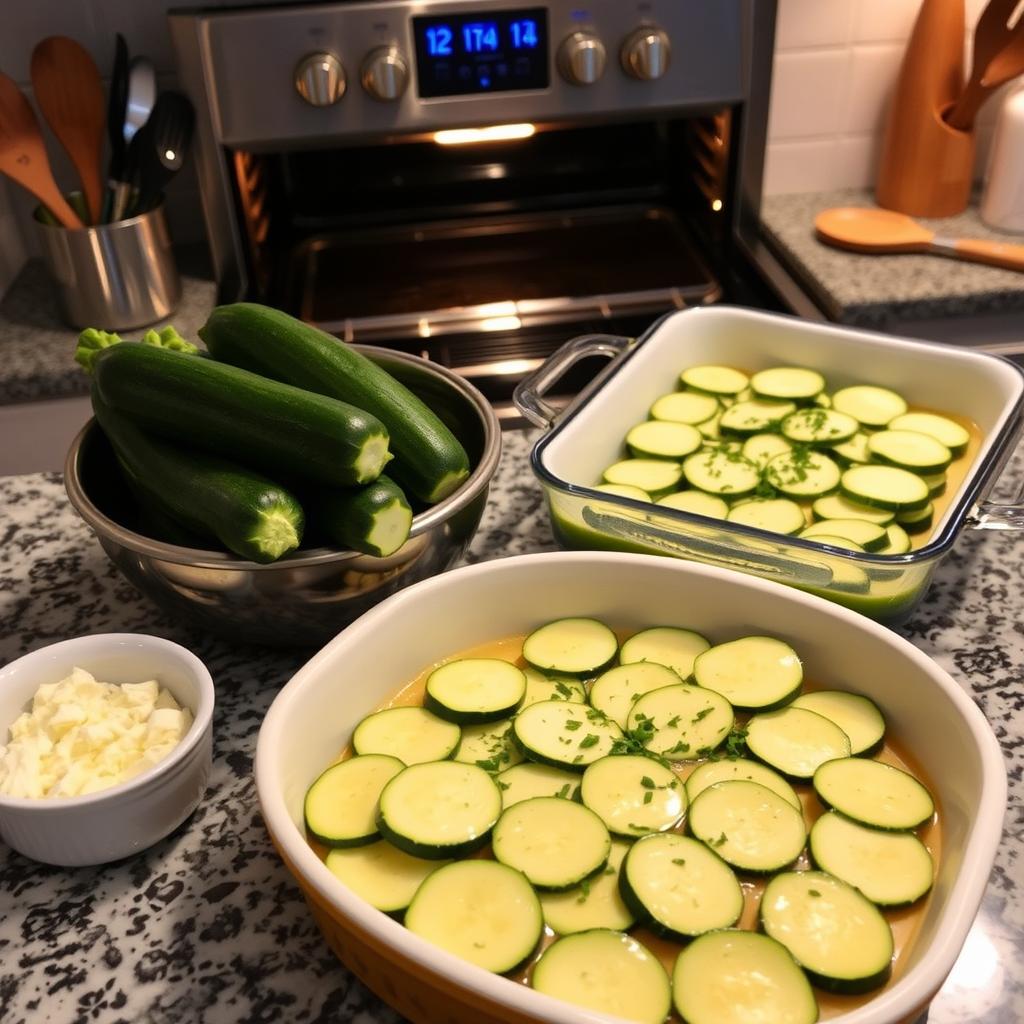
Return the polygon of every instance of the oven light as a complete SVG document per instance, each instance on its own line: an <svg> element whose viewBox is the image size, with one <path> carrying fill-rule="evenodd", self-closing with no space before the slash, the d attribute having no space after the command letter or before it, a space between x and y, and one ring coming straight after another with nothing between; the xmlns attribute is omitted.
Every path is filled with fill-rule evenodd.
<svg viewBox="0 0 1024 1024"><path fill-rule="evenodd" d="M722 210L723 206L723 202L720 198L716 198L711 202L711 207L714 212L718 212Z"/></svg>
<svg viewBox="0 0 1024 1024"><path fill-rule="evenodd" d="M522 327L522 323L519 317L514 315L508 316L500 316L490 317L483 319L478 323L481 330L490 332L516 330Z"/></svg>
<svg viewBox="0 0 1024 1024"><path fill-rule="evenodd" d="M425 317L418 320L418 333L421 338L430 338L432 334L430 323Z"/></svg>
<svg viewBox="0 0 1024 1024"><path fill-rule="evenodd" d="M505 317L515 316L518 311L516 302L511 300L482 304L472 307L473 312L483 318Z"/></svg>
<svg viewBox="0 0 1024 1024"><path fill-rule="evenodd" d="M515 124L497 125L475 128L441 130L434 133L434 141L441 145L461 145L525 139L535 135L536 127L530 123L517 123Z"/></svg>

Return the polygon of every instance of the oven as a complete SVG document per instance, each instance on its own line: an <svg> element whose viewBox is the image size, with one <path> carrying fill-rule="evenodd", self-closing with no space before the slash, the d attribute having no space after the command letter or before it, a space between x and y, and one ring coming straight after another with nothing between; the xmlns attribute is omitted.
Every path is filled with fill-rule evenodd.
<svg viewBox="0 0 1024 1024"><path fill-rule="evenodd" d="M771 256L757 240L775 19L775 0L545 0L357 0L351 2L172 11L170 21L182 83L196 104L200 189L221 302L245 298L278 306L349 341L401 348L440 362L472 380L505 413L515 384L568 337L586 332L638 333L670 309L724 300L772 308L786 306L764 276ZM594 368L584 365L565 383L577 386Z"/></svg>

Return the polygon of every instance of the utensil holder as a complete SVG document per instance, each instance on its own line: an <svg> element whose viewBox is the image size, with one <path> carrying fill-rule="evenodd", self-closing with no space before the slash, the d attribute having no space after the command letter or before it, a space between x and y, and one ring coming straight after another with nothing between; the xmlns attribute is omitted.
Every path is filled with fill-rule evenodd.
<svg viewBox="0 0 1024 1024"><path fill-rule="evenodd" d="M95 327L113 331L146 326L166 318L174 312L181 298L181 282L174 259L164 208L163 201L151 210L126 220L74 230L49 223L42 209L36 209L34 222L41 244L43 258L57 287L59 303L65 322L76 328Z"/></svg>

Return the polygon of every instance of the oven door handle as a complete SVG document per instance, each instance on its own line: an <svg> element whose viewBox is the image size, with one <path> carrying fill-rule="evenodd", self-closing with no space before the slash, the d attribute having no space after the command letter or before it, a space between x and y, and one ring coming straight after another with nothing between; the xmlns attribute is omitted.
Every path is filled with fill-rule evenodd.
<svg viewBox="0 0 1024 1024"><path fill-rule="evenodd" d="M512 398L520 412L534 425L549 430L558 418L574 406L584 401L600 388L617 367L621 360L637 343L635 338L603 334L581 335L565 343L547 358L536 370L517 385ZM568 408L560 410L545 401L544 397L564 374L581 359L599 355L609 356L610 361L573 400Z"/></svg>

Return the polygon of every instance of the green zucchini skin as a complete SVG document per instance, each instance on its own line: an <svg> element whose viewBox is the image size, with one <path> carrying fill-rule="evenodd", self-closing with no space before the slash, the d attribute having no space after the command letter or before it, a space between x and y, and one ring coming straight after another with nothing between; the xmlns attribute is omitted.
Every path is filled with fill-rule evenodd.
<svg viewBox="0 0 1024 1024"><path fill-rule="evenodd" d="M432 505L452 493L470 473L469 459L462 445L433 411L412 392L375 363L332 336L281 311L249 302L216 307L199 333L215 358L324 395L329 395L370 411L386 425L395 459L388 471L409 494Z"/></svg>
<svg viewBox="0 0 1024 1024"><path fill-rule="evenodd" d="M258 471L283 474L333 485L349 486L370 482L379 475L389 458L387 428L372 415L344 402L263 377L237 367L140 344L120 344L100 352L94 363L94 379L103 402L150 432L216 453Z"/></svg>
<svg viewBox="0 0 1024 1024"><path fill-rule="evenodd" d="M304 524L303 508L291 493L262 476L203 452L183 449L147 434L129 419L108 407L93 387L93 407L96 418L107 437L133 490L143 493L145 498L191 534L216 540L240 557L262 563L272 562L300 545Z"/></svg>
<svg viewBox="0 0 1024 1024"><path fill-rule="evenodd" d="M402 489L389 477L382 475L377 480L358 489L321 488L303 495L311 525L321 534L339 546L379 557L386 557L399 549L409 536L413 513Z"/></svg>

